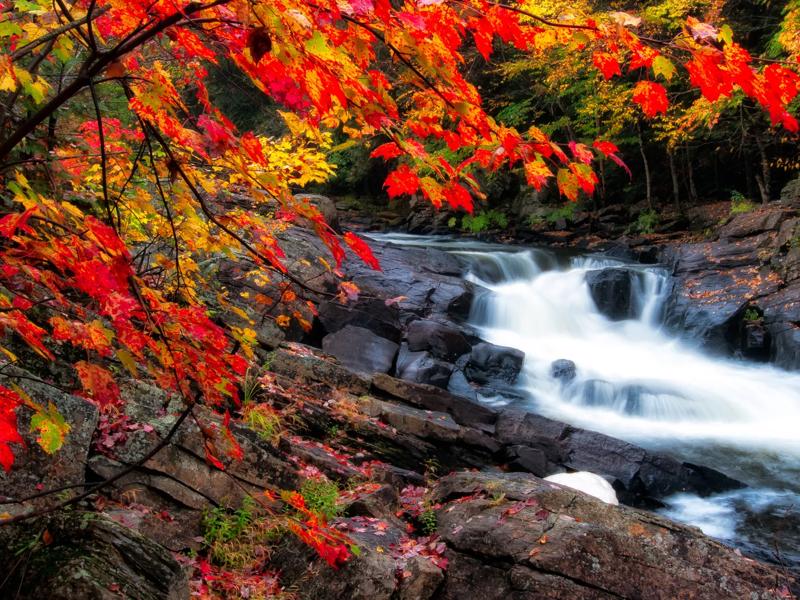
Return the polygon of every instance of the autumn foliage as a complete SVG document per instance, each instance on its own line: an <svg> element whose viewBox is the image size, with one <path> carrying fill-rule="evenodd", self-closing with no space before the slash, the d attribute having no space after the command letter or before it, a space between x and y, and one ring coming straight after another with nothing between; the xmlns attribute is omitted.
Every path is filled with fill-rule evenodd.
<svg viewBox="0 0 800 600"><path fill-rule="evenodd" d="M674 39L650 40L638 36L639 18L628 13L571 14L552 22L538 15L532 2L476 0L257 0L152 0L3 1L0 5L0 174L3 196L0 230L0 323L5 361L17 362L16 340L46 361L70 347L77 391L111 415L121 407L117 373L151 380L182 395L188 407L200 401L228 417L238 402L238 384L252 356L253 330L211 320L208 294L223 307L230 301L211 284L215 273L206 266L218 256L248 257L254 267L246 275L281 288L280 300L262 298L264 312L279 325L310 327L314 310L297 295L277 237L300 220L313 229L331 251L319 260L335 273L350 250L375 269L380 267L365 242L354 233L336 234L313 204L293 193L333 173L326 156L335 132L376 147L371 155L393 165L384 186L389 197L419 195L434 206L469 211L483 198L476 174L486 170L521 169L534 189L554 184L569 201L593 192L598 181L592 164L602 156L627 169L612 140L553 140L536 126L522 132L500 124L485 111L477 88L464 77L467 57L475 52L489 62L500 44L531 55L561 48L596 68L598 78L636 80L632 98L647 118L666 112L669 102L666 86L680 67L686 70L692 85L709 101L741 92L766 109L774 126L796 133L799 125L790 108L800 89L797 63L761 62L736 43L729 29L690 18ZM280 138L238 129L215 105L206 85L210 64L232 63L281 108L286 133ZM38 406L17 389L0 387L0 463L7 471L22 448L15 410L24 403L33 411L43 449L56 451L68 427L52 407ZM296 531L336 563L345 547L317 538L313 528ZM220 467L219 449L236 456L235 440L209 445L209 460Z"/></svg>

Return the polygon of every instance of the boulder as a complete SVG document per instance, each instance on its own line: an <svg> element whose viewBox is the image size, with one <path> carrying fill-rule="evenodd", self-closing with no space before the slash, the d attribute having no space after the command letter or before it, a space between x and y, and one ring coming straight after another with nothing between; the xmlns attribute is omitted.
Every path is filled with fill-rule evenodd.
<svg viewBox="0 0 800 600"><path fill-rule="evenodd" d="M396 373L398 377L413 382L432 385L446 389L453 369L453 365L437 358L427 351L415 352L410 352L406 343L401 346L396 365Z"/></svg>
<svg viewBox="0 0 800 600"><path fill-rule="evenodd" d="M573 380L576 376L576 366L573 361L566 359L557 359L551 364L550 373L551 377L567 382Z"/></svg>
<svg viewBox="0 0 800 600"><path fill-rule="evenodd" d="M386 373L392 369L399 348L398 344L379 336L365 328L348 325L342 329L323 338L322 343L323 350L336 358L343 365L357 372L368 374L377 372Z"/></svg>
<svg viewBox="0 0 800 600"><path fill-rule="evenodd" d="M422 351L429 351L435 356L449 362L453 361L463 354L470 352L471 346L459 330L451 326L428 320L414 320L408 326L406 335L409 350L413 352Z"/></svg>
<svg viewBox="0 0 800 600"><path fill-rule="evenodd" d="M515 383L523 364L524 358L524 353L517 349L495 345L487 342L483 342L474 346L470 352L469 359L464 369L464 374L469 381L483 384L498 381L510 384Z"/></svg>
<svg viewBox="0 0 800 600"><path fill-rule="evenodd" d="M39 382L28 372L18 368L6 366L0 380L0 384L8 387L15 383L36 402L45 407L52 402L70 428L61 447L55 456L46 453L36 441L37 433L29 431L33 411L24 405L17 410L17 428L25 442L25 447L13 444L14 463L10 473L0 469L0 513L7 512L14 514L57 502L58 498L52 495L24 505L14 504L3 505L2 496L21 499L37 493L42 490L56 488L71 484L76 485L76 490L80 490L80 484L85 482L87 461L93 435L98 422L98 411L96 406L87 400L67 394L52 386Z"/></svg>
<svg viewBox="0 0 800 600"><path fill-rule="evenodd" d="M798 581L785 571L742 557L739 553L707 537L698 530L643 511L609 505L580 492L564 488L526 474L460 472L443 477L432 490L432 500L443 505L437 512L439 534L447 545L449 565L438 597L449 600L478 597L484 600L537 600L542 598L609 599L635 599L690 598L714 600L748 598L774 599L792 597L798 590Z"/></svg>
<svg viewBox="0 0 800 600"><path fill-rule="evenodd" d="M367 329L379 336L390 340L399 344L402 336L397 319L397 310L386 305L383 300L372 298L366 298L347 305L332 301L323 301L318 308L318 319L327 333L335 333L349 324Z"/></svg>
<svg viewBox="0 0 800 600"><path fill-rule="evenodd" d="M635 307L632 295L634 273L628 269L622 268L608 268L600 270L586 272L586 281L591 296L599 312L603 314L612 320L622 320L631 318L635 316Z"/></svg>
<svg viewBox="0 0 800 600"><path fill-rule="evenodd" d="M317 208L324 218L328 225L330 225L335 231L339 232L340 228L337 209L333 200L327 196L316 194L307 194L297 194L293 197L296 202L309 204Z"/></svg>
<svg viewBox="0 0 800 600"><path fill-rule="evenodd" d="M800 177L797 177L790 181L782 188L780 196L780 202L785 205L796 206L800 203Z"/></svg>
<svg viewBox="0 0 800 600"><path fill-rule="evenodd" d="M105 600L113 598L135 598L139 600L189 600L188 582L181 566L166 549L136 532L100 514L75 511L56 513L39 521L12 526L0 527L0 563L7 566L0 581L0 597L24 600ZM50 542L38 541L42 531L46 531Z"/></svg>

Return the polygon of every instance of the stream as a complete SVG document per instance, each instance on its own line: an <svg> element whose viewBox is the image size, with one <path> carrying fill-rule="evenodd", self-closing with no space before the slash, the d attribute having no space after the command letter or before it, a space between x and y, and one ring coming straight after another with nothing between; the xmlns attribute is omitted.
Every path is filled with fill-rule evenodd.
<svg viewBox="0 0 800 600"><path fill-rule="evenodd" d="M755 556L797 568L800 563L800 375L763 364L710 356L691 339L661 326L670 288L670 275L663 267L633 264L601 256L534 248L519 248L450 238L386 234L370 236L399 244L441 248L458 256L465 264L465 277L491 291L475 297L469 322L486 341L523 350L526 358L517 384L528 399L482 398L484 402L497 406L509 404L588 429L599 431L653 450L664 451L684 461L710 466L746 483L748 488L704 497L683 493L664 498L663 515L699 527L707 534ZM636 318L612 322L597 310L584 277L588 271L623 266L637 271L633 293ZM577 376L566 384L550 375L551 363L558 359L569 359L577 365Z"/></svg>

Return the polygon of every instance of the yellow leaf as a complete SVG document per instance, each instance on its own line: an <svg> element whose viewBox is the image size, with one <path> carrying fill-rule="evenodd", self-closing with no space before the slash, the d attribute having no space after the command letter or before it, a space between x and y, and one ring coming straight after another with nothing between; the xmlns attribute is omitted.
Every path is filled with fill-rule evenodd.
<svg viewBox="0 0 800 600"><path fill-rule="evenodd" d="M136 362L132 356L129 352L123 349L119 349L115 352L117 357L126 369L133 377L137 377L137 366Z"/></svg>

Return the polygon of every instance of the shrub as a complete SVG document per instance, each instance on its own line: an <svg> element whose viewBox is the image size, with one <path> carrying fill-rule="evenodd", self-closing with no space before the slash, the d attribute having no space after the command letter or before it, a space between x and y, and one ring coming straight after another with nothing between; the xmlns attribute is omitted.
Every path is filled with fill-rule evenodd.
<svg viewBox="0 0 800 600"><path fill-rule="evenodd" d="M305 480L300 490L300 494L302 495L308 509L328 521L340 515L343 510L342 506L338 504L340 492L338 485L334 482L326 479L321 479L310 478Z"/></svg>
<svg viewBox="0 0 800 600"><path fill-rule="evenodd" d="M736 190L732 190L730 200L731 198L730 214L732 215L741 214L749 212L755 209L755 204L753 203L742 194Z"/></svg>
<svg viewBox="0 0 800 600"><path fill-rule="evenodd" d="M650 209L640 213L635 224L636 231L641 234L649 234L653 233L659 221L659 214L654 210Z"/></svg>

